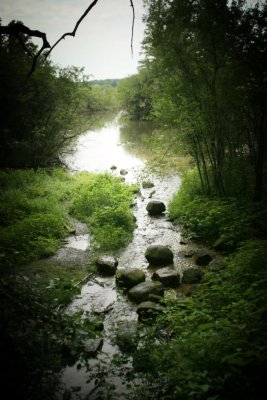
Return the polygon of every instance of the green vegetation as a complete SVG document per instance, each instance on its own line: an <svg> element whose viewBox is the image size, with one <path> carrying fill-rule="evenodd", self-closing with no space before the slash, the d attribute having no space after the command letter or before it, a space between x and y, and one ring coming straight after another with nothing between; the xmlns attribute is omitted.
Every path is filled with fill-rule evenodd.
<svg viewBox="0 0 267 400"><path fill-rule="evenodd" d="M89 224L90 230L93 234L98 245L104 250L113 250L121 247L127 244L130 240L135 226L133 216L130 209L130 205L134 192L137 188L123 185L120 179L111 177L110 175L105 174L95 176L92 180L84 184L79 188L77 197L74 199L71 211L77 218Z"/></svg>
<svg viewBox="0 0 267 400"><path fill-rule="evenodd" d="M255 241L251 240L243 244L239 251L228 260L227 267L221 271L206 273L205 280L196 294L181 301L166 301L166 310L163 316L159 318L155 327L151 329L150 338L143 342L143 346L134 355L134 364L137 371L142 372L150 383L149 388L158 382L158 393L148 390L145 398L141 388L135 397L151 399L156 397L162 399L251 399L260 399L266 392L265 384L266 368L266 331L266 285L267 281L266 266L266 241ZM155 336L158 340L155 344Z"/></svg>
<svg viewBox="0 0 267 400"><path fill-rule="evenodd" d="M67 236L72 223L68 216L70 212L89 224L89 229L94 236L97 250L107 250L116 249L126 244L131 238L131 234L135 226L129 206L136 188L122 183L120 179L105 175L95 175L88 173L70 175L61 169L7 170L0 173L1 194L0 199L0 218L1 222L0 235L1 268L0 291L1 304L0 309L3 326L0 339L5 351L1 356L4 368L1 376L8 382L11 375L16 381L16 387L8 389L23 399L35 398L41 400L54 398L59 383L56 374L64 365L73 365L79 356L88 357L83 345L84 336L94 337L98 334L98 320L90 321L83 319L81 313L74 316L68 316L59 312L79 290L82 283L89 279L94 270L93 258L94 253L91 249L86 262L81 263L65 259L61 261L54 258L37 259L53 254L61 244L61 240ZM30 378L32 385L27 385Z"/></svg>
<svg viewBox="0 0 267 400"><path fill-rule="evenodd" d="M246 189L253 182L253 196L255 200L261 200L265 197L266 165L266 108L267 89L266 84L266 4L262 2L249 3L244 1L235 2L202 0L192 1L177 0L164 2L160 0L146 0L146 33L143 45L146 56L138 75L121 82L118 89L121 97L123 106L131 118L150 119L173 128L197 167L202 189L221 196L229 196ZM242 185L235 185L235 178L242 175ZM211 25L206 23L211 20Z"/></svg>
<svg viewBox="0 0 267 400"><path fill-rule="evenodd" d="M208 196L203 193L200 180L196 170L186 172L180 189L169 204L169 212L172 219L186 228L185 235L193 239L202 240L206 240L212 245L216 244L233 249L243 241L252 238L265 237L267 232L267 211L264 203L251 203L247 198L241 197L224 197Z"/></svg>
<svg viewBox="0 0 267 400"><path fill-rule="evenodd" d="M133 216L130 210L130 205L135 188L122 183L119 178L114 178L108 175L94 175L87 173L83 173L72 176L60 169L54 169L50 172L43 170L32 170L2 171L0 175L0 183L2 190L0 200L0 217L1 223L0 234L2 259L5 265L22 264L53 254L58 247L61 239L68 234L65 225L69 225L68 218L69 209L78 219L86 222L100 249L110 250L119 248L129 242L134 226Z"/></svg>
<svg viewBox="0 0 267 400"><path fill-rule="evenodd" d="M25 168L33 168L60 165L60 156L73 142L77 136L90 127L96 118L93 113L100 110L104 111L117 109L117 102L116 89L111 83L104 86L92 86L83 72L82 68L73 67L61 68L54 66L50 60L39 61L37 69L31 77L26 77L31 67L31 59L22 46L21 41L32 55L36 54L37 48L26 35L21 35L20 39L14 35L0 35L0 55L1 59L0 74L1 107L0 112L0 167Z"/></svg>

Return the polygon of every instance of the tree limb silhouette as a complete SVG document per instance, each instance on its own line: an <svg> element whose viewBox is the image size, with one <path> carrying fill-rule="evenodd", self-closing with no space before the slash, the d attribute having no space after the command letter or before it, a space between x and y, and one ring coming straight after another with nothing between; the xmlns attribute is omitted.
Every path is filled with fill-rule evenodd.
<svg viewBox="0 0 267 400"><path fill-rule="evenodd" d="M72 36L75 37L78 28L81 23L91 10L98 2L100 0L94 0L88 7L79 19L76 24L72 32L65 33L51 46L46 37L46 33L42 32L38 30L33 30L29 28L20 22L16 22L11 24L7 26L0 26L0 35L12 35L16 36L25 52L32 58L32 64L31 69L28 74L28 76L32 75L36 68L37 61L44 51L44 50L49 49L44 55L46 59L56 46L64 39L68 36ZM43 43L37 53L33 56L30 51L25 44L21 36L21 34L42 39ZM133 38L134 34L135 14L135 10L133 0L130 0L130 6L132 9L132 18L131 41L131 52L133 57Z"/></svg>
<svg viewBox="0 0 267 400"><path fill-rule="evenodd" d="M47 58L51 52L58 44L61 40L65 39L65 37L70 36L76 37L75 36L76 32L79 26L82 21L96 4L100 0L94 0L88 7L81 17L80 17L75 26L73 31L72 32L64 33L50 49L46 55Z"/></svg>

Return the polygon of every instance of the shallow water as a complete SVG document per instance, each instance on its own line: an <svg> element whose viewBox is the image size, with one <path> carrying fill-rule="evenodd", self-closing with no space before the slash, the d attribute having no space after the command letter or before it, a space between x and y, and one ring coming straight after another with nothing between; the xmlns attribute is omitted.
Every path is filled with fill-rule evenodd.
<svg viewBox="0 0 267 400"><path fill-rule="evenodd" d="M141 158L131 154L131 150L136 154L134 147L123 141L127 127L121 125L118 117L98 131L86 133L79 138L75 151L64 159L70 169L80 171L109 172L115 175L120 175L120 169L126 169L125 182L140 183L141 195L137 196L133 210L137 226L133 234L132 242L117 254L119 262L118 268L143 268L149 281L153 271L149 267L144 255L147 247L152 244L162 244L170 247L174 253L174 267L182 276L182 271L191 266L191 260L180 255L183 247L180 243L180 235L179 228L171 223L168 218L168 211L157 217L150 217L146 210L146 205L150 199L162 200L167 207L169 201L180 185L179 175L169 174L162 175L149 172L146 168L145 157ZM110 361L113 355L120 352L118 347L111 342L116 332L123 330L130 335L136 329L137 319L136 306L127 300L127 296L117 291L114 278L107 278L97 277L82 287L80 295L73 299L72 303L67 307L66 312L71 314L78 312L100 314L104 315L104 338L102 347L96 358L89 361L89 370L80 359L74 366L65 368L62 374L62 381L67 388L76 387L80 388L77 395L73 393L73 399L90 394L90 399L94 399L98 392L93 379L99 364L106 371L105 380L115 385L117 394L121 399L127 390L118 376L119 372L111 366ZM65 245L70 248L85 250L89 247L89 238L87 234L70 237ZM142 180L149 180L154 183L154 187L147 189L142 188ZM116 170L111 170L111 166L117 166ZM140 137L140 124L137 130ZM77 368L78 362L82 367ZM133 123L130 127L133 131ZM129 357L129 367L131 362ZM123 138L121 134L123 129Z"/></svg>

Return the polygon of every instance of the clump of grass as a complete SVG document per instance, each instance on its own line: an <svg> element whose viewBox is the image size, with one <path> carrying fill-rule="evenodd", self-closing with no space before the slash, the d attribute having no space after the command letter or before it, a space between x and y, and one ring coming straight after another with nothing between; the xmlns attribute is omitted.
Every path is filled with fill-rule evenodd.
<svg viewBox="0 0 267 400"><path fill-rule="evenodd" d="M184 234L192 239L201 240L206 240L212 242L221 237L225 238L225 240L230 245L236 246L243 241L252 237L260 237L266 234L267 230L267 213L264 205L260 203L254 204L245 199L229 197L221 198L213 196L207 196L202 192L200 182L196 171L194 170L187 173L184 178L180 189L173 198L169 204L169 213L171 218L177 223L186 228Z"/></svg>
<svg viewBox="0 0 267 400"><path fill-rule="evenodd" d="M64 228L67 218L67 214L61 203L66 196L66 188L70 180L69 176L62 170L55 170L52 172L41 170L36 171L30 170L1 171L0 176L0 183L2 190L0 201L0 219L1 223L0 234L0 242L2 257L5 265L17 263L21 264L29 262L35 259L53 254L57 248L60 240L64 237L66 233Z"/></svg>
<svg viewBox="0 0 267 400"><path fill-rule="evenodd" d="M95 243L100 246L100 249L107 250L113 250L121 247L127 244L131 238L135 225L133 217L130 208L130 204L132 200L133 193L136 192L136 188L122 183L119 178L115 178L107 174L101 174L93 177L89 182L83 183L80 187L79 192L75 198L72 205L71 210L74 216L88 224L90 231L94 234Z"/></svg>

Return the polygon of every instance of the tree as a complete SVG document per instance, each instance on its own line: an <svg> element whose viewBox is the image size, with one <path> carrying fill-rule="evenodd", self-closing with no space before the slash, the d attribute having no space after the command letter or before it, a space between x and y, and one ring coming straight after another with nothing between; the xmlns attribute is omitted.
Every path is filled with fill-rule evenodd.
<svg viewBox="0 0 267 400"><path fill-rule="evenodd" d="M250 8L245 6L244 1L230 2L225 1L197 0L186 1L182 0L167 1L157 0L147 0L147 28L144 48L157 78L154 85L153 114L164 121L172 119L182 132L187 146L196 163L203 186L208 191L215 190L220 196L227 192L226 183L231 171L239 164L248 160L249 152L255 175L255 199L262 199L263 183L263 168L266 158L266 46L267 42L266 33L266 6L257 4Z"/></svg>
<svg viewBox="0 0 267 400"><path fill-rule="evenodd" d="M1 58L0 73L0 86L2 105L0 111L0 131L1 135L0 150L1 167L29 167L46 166L59 162L59 153L80 133L79 129L78 112L82 104L83 98L79 82L82 80L82 70L74 67L63 69L55 67L47 60L39 63L39 67L29 80L27 75L31 62L20 43L16 37L2 35L0 43L0 54ZM31 54L36 54L37 49L27 36L21 36L24 46L31 50Z"/></svg>

